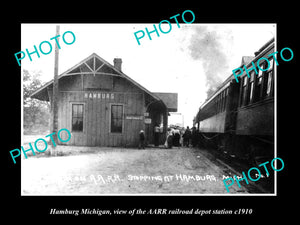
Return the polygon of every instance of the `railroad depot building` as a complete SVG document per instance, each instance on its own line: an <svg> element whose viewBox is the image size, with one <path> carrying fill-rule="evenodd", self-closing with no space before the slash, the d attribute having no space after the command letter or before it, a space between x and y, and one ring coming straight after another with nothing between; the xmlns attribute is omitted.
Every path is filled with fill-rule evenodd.
<svg viewBox="0 0 300 225"><path fill-rule="evenodd" d="M148 90L126 75L121 70L122 61L119 57L114 59L114 66L109 63L94 53L65 72L58 76L58 129L66 128L71 132L72 136L70 141L62 144L81 146L106 146L137 147L139 142L139 134L140 130L145 130L146 144L154 144L154 126L158 125L161 127L160 140L160 144L164 143L168 122L168 113L177 111L177 93L153 93ZM52 106L53 80L51 80L32 94L31 97L44 101L49 101Z"/></svg>

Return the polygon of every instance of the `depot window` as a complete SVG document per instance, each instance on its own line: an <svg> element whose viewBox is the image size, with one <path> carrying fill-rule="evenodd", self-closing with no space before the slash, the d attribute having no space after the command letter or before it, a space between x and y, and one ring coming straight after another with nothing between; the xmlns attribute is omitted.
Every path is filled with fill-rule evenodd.
<svg viewBox="0 0 300 225"><path fill-rule="evenodd" d="M123 131L123 105L111 105L111 120L110 129L111 133L122 133Z"/></svg>
<svg viewBox="0 0 300 225"><path fill-rule="evenodd" d="M83 113L84 105L82 104L72 104L72 131L76 131L81 132L83 131Z"/></svg>

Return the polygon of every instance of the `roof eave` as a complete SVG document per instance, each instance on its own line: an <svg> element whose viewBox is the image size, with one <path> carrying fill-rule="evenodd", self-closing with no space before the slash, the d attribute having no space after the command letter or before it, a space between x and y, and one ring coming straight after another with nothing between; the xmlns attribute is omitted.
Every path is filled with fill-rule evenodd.
<svg viewBox="0 0 300 225"><path fill-rule="evenodd" d="M83 63L87 60L88 60L92 57L97 57L101 60L111 68L115 71L122 77L126 79L133 84L142 90L147 93L156 100L162 100L159 98L151 92L141 85L125 74L121 71L118 70L113 66L105 60L99 56L95 53L92 54L78 63L69 69L58 76L58 80L59 79L67 75L68 75L68 73ZM53 83L53 79L51 80L35 91L30 95L31 98L35 98L40 99L36 97L40 94L39 93L43 91L49 86ZM49 100L49 95L48 97L48 102Z"/></svg>

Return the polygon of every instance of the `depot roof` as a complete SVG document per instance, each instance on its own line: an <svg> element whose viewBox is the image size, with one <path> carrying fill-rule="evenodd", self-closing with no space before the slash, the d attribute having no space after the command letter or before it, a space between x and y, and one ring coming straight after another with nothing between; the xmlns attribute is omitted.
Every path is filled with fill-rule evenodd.
<svg viewBox="0 0 300 225"><path fill-rule="evenodd" d="M121 77L127 80L137 87L145 92L155 99L155 100L160 101L172 112L177 111L177 93L153 93L148 90L118 69L112 65L95 53L94 53L89 56L58 76L58 79L61 79L62 77L69 76L84 74L103 75L108 75ZM44 101L49 101L48 91L47 88L51 88L51 85L53 85L53 79L52 79L41 87L32 93L30 97L38 99Z"/></svg>

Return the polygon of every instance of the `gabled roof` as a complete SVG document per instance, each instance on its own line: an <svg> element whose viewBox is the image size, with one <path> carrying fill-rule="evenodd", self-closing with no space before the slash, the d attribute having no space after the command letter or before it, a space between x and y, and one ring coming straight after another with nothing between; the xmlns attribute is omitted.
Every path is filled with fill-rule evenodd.
<svg viewBox="0 0 300 225"><path fill-rule="evenodd" d="M83 74L91 74L95 75L100 74L115 76L118 76L124 78L142 90L148 94L156 100L162 100L141 85L132 79L121 71L117 70L115 67L99 56L95 53L93 53L88 57L84 59L69 69L58 76L58 79L63 78L61 77ZM37 98L37 99L49 101L48 93L46 88L53 84L53 78L52 80L48 82L31 94L30 98Z"/></svg>

